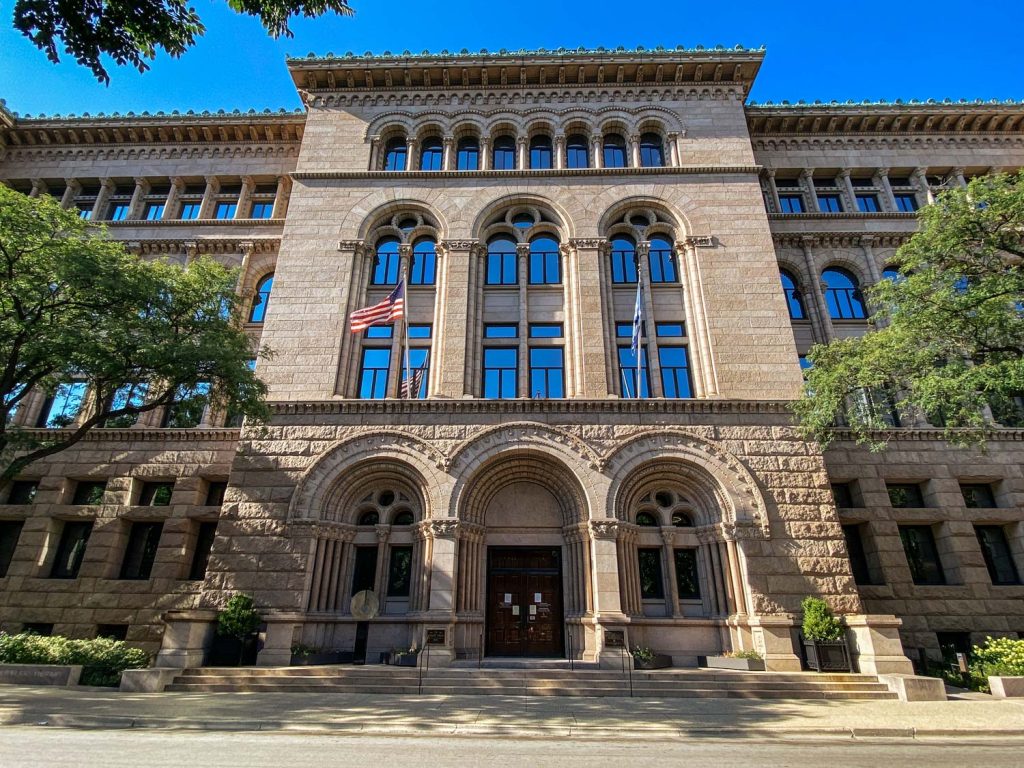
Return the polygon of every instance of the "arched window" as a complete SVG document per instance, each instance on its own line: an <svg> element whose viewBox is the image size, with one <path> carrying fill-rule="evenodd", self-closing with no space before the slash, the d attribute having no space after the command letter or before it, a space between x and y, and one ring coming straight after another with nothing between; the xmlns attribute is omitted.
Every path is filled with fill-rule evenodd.
<svg viewBox="0 0 1024 768"><path fill-rule="evenodd" d="M894 282L901 282L904 278L897 268L893 266L886 266L882 271L882 278L890 280Z"/></svg>
<svg viewBox="0 0 1024 768"><path fill-rule="evenodd" d="M663 237L655 236L650 239L649 262L649 270L651 283L670 283L677 282L677 272L671 243Z"/></svg>
<svg viewBox="0 0 1024 768"><path fill-rule="evenodd" d="M604 137L603 148L603 164L605 168L622 168L626 167L626 143L624 138L618 134L609 134Z"/></svg>
<svg viewBox="0 0 1024 768"><path fill-rule="evenodd" d="M479 143L475 137L466 137L459 140L457 148L457 170L479 170Z"/></svg>
<svg viewBox="0 0 1024 768"><path fill-rule="evenodd" d="M411 285L434 285L436 278L436 244L431 238L423 238L414 243L409 281Z"/></svg>
<svg viewBox="0 0 1024 768"><path fill-rule="evenodd" d="M397 238L387 237L380 240L377 246L375 263L371 283L375 285L397 285L400 261L399 252L399 242Z"/></svg>
<svg viewBox="0 0 1024 768"><path fill-rule="evenodd" d="M866 319L866 312L862 299L857 279L848 271L838 268L829 268L822 273L822 279L826 285L825 297L830 317L834 319Z"/></svg>
<svg viewBox="0 0 1024 768"><path fill-rule="evenodd" d="M624 236L618 236L611 239L611 255L612 277L613 283L637 283L636 251L635 243L631 238Z"/></svg>
<svg viewBox="0 0 1024 768"><path fill-rule="evenodd" d="M587 138L580 134L575 134L568 137L566 144L566 167L571 169L574 168L585 168L589 167L589 158Z"/></svg>
<svg viewBox="0 0 1024 768"><path fill-rule="evenodd" d="M806 319L806 314L801 294L794 279L788 272L780 270L781 281L786 299L790 317L795 320L801 320Z"/></svg>
<svg viewBox="0 0 1024 768"><path fill-rule="evenodd" d="M397 526L403 526L412 525L414 521L413 513L409 511L398 511L395 515L392 521L392 525Z"/></svg>
<svg viewBox="0 0 1024 768"><path fill-rule="evenodd" d="M533 136L530 145L530 169L552 169L552 143L550 137L543 135Z"/></svg>
<svg viewBox="0 0 1024 768"><path fill-rule="evenodd" d="M265 276L258 282L249 318L249 322L256 323L263 323L265 318L273 283L274 273Z"/></svg>
<svg viewBox="0 0 1024 768"><path fill-rule="evenodd" d="M641 135L640 142L640 158L642 167L661 167L665 165L664 160L663 142L661 138L658 134L652 132L648 132Z"/></svg>
<svg viewBox="0 0 1024 768"><path fill-rule="evenodd" d="M654 515L649 512L639 512L636 516L636 525L644 527L656 527L658 523Z"/></svg>
<svg viewBox="0 0 1024 768"><path fill-rule="evenodd" d="M690 517L685 512L672 512L672 525L676 527L693 527L693 523Z"/></svg>
<svg viewBox="0 0 1024 768"><path fill-rule="evenodd" d="M385 151L384 170L391 171L404 171L406 167L407 145L405 139L401 137L396 137L387 142Z"/></svg>
<svg viewBox="0 0 1024 768"><path fill-rule="evenodd" d="M366 511L359 517L358 525L363 526L378 525L380 518L378 511Z"/></svg>
<svg viewBox="0 0 1024 768"><path fill-rule="evenodd" d="M516 244L512 238L506 235L500 235L491 239L488 244L486 281L486 285L517 285L517 267Z"/></svg>
<svg viewBox="0 0 1024 768"><path fill-rule="evenodd" d="M424 140L422 144L420 160L420 169L423 171L438 171L442 169L443 147L440 137L431 137Z"/></svg>
<svg viewBox="0 0 1024 768"><path fill-rule="evenodd" d="M560 264L560 258L558 242L550 236L537 236L530 243L529 284L557 284L561 283Z"/></svg>
<svg viewBox="0 0 1024 768"><path fill-rule="evenodd" d="M501 136L493 140L493 161L492 166L493 170L511 170L516 168L516 150L515 139L511 136Z"/></svg>

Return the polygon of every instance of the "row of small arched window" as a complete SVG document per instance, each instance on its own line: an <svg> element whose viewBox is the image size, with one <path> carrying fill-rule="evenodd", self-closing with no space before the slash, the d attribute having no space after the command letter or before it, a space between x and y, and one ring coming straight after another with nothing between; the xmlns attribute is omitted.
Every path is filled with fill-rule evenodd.
<svg viewBox="0 0 1024 768"><path fill-rule="evenodd" d="M834 267L822 271L823 293L830 318L837 320L853 320L866 319L868 314L858 279L850 272L842 268ZM780 270L781 280L786 299L790 317L795 320L808 319L802 292L793 276L785 270ZM888 267L883 270L883 279L899 279L899 272L893 268Z"/></svg>
<svg viewBox="0 0 1024 768"><path fill-rule="evenodd" d="M624 168L630 165L629 149L625 137L615 132L603 135L601 146L602 168ZM490 170L516 170L518 166L516 137L510 135L500 135L493 139L491 146ZM574 133L566 138L564 168L573 169L595 167L587 136ZM556 167L552 138L546 135L536 135L530 139L526 167L530 169L552 169ZM443 171L444 151L442 138L434 136L424 139L419 150L419 158L414 158L416 171ZM463 137L456 144L454 170L473 171L481 169L481 143L476 137ZM639 146L640 167L663 167L665 163L664 143L660 135L652 131L640 135ZM394 137L385 144L383 169L387 171L403 171L409 168L409 146L405 137Z"/></svg>

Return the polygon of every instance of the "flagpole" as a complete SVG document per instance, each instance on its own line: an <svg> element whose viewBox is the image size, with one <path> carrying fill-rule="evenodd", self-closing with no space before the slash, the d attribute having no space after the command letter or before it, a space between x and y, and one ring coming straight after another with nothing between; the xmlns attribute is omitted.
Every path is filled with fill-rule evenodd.
<svg viewBox="0 0 1024 768"><path fill-rule="evenodd" d="M643 351L643 343L644 317L642 299L642 274L638 274L637 303L639 310L637 313L638 321L638 341L636 354L637 362L636 395L637 399L641 399L642 380L641 379L641 363ZM640 272L638 267L638 273Z"/></svg>
<svg viewBox="0 0 1024 768"><path fill-rule="evenodd" d="M412 382L409 378L411 374L410 351L408 330L409 322L410 298L408 295L407 270L403 272L402 280L403 284L403 299L404 303L403 312L403 325L405 349L405 380L408 384L409 388L410 399L412 399ZM401 385L398 392L401 394Z"/></svg>

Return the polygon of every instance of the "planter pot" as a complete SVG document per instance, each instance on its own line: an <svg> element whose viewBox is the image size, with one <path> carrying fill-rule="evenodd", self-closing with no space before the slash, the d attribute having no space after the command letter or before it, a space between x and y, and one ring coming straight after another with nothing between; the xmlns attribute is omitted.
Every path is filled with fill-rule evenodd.
<svg viewBox="0 0 1024 768"><path fill-rule="evenodd" d="M994 697L1003 698L1019 698L1024 697L1024 677L1020 676L1006 677L1008 676L990 676L988 679L990 690Z"/></svg>
<svg viewBox="0 0 1024 768"><path fill-rule="evenodd" d="M713 668L746 671L765 671L765 662L761 659L738 658L721 656L711 656L707 657L701 657L703 660L700 665L709 668Z"/></svg>
<svg viewBox="0 0 1024 768"><path fill-rule="evenodd" d="M395 666L404 667L416 667L418 662L418 654L410 654L407 653L399 655L394 653L391 657L390 663Z"/></svg>
<svg viewBox="0 0 1024 768"><path fill-rule="evenodd" d="M672 660L671 656L660 654L655 654L651 659L640 659L634 656L634 668L638 670L652 670L668 668L672 667Z"/></svg>
<svg viewBox="0 0 1024 768"><path fill-rule="evenodd" d="M292 655L290 664L295 666L335 665L338 664L351 663L353 659L353 653L341 651L331 651L327 652L321 652L304 655Z"/></svg>
<svg viewBox="0 0 1024 768"><path fill-rule="evenodd" d="M257 650L257 636L253 635L243 639L215 635L206 659L206 666L224 666L228 667L243 666L251 666L256 664Z"/></svg>
<svg viewBox="0 0 1024 768"><path fill-rule="evenodd" d="M845 639L836 641L815 641L802 639L802 644L806 665L809 669L819 672L852 672L852 668L849 650Z"/></svg>

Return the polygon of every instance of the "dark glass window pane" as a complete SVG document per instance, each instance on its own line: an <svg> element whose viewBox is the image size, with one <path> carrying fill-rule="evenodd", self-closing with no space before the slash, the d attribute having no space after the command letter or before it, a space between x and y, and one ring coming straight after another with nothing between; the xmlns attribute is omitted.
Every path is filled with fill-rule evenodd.
<svg viewBox="0 0 1024 768"><path fill-rule="evenodd" d="M96 638L103 638L118 641L124 641L127 637L129 625L125 624L97 624Z"/></svg>
<svg viewBox="0 0 1024 768"><path fill-rule="evenodd" d="M699 599L701 595L698 570L697 555L697 550L692 548L674 550L678 595L679 599Z"/></svg>
<svg viewBox="0 0 1024 768"><path fill-rule="evenodd" d="M845 270L834 268L825 270L822 274L822 280L826 284L825 297L831 319L861 319L866 318L866 311L861 296L858 282L854 276Z"/></svg>
<svg viewBox="0 0 1024 768"><path fill-rule="evenodd" d="M823 212L842 212L842 206L840 198L838 195L832 195L818 195L818 203L819 209Z"/></svg>
<svg viewBox="0 0 1024 768"><path fill-rule="evenodd" d="M250 218L257 219L271 219L273 212L273 202L253 202L250 213Z"/></svg>
<svg viewBox="0 0 1024 768"><path fill-rule="evenodd" d="M646 167L661 167L665 165L664 160L664 153L661 137L654 133L643 133L640 138L640 152L641 166Z"/></svg>
<svg viewBox="0 0 1024 768"><path fill-rule="evenodd" d="M517 350L508 348L484 348L484 397L491 399L514 399L517 395Z"/></svg>
<svg viewBox="0 0 1024 768"><path fill-rule="evenodd" d="M162 522L148 523L135 522L131 524L128 542L121 568L120 578L127 580L145 580L150 578L158 548L163 526Z"/></svg>
<svg viewBox="0 0 1024 768"><path fill-rule="evenodd" d="M625 347L619 347L618 353L619 359L619 384L623 389L623 397L636 397L637 371L637 362L630 346ZM649 397L649 375L646 348L641 347L640 376L640 397Z"/></svg>
<svg viewBox="0 0 1024 768"><path fill-rule="evenodd" d="M518 325L491 324L485 325L484 338L518 338Z"/></svg>
<svg viewBox="0 0 1024 768"><path fill-rule="evenodd" d="M435 243L427 238L417 241L413 249L410 278L410 285L434 285L436 278L436 256Z"/></svg>
<svg viewBox="0 0 1024 768"><path fill-rule="evenodd" d="M496 237L491 240L488 246L486 284L491 285L514 285L518 282L516 244L513 240L507 237Z"/></svg>
<svg viewBox="0 0 1024 768"><path fill-rule="evenodd" d="M76 485L71 504L77 505L97 505L102 503L106 487L106 481L79 481Z"/></svg>
<svg viewBox="0 0 1024 768"><path fill-rule="evenodd" d="M393 171L403 171L406 167L407 144L404 138L394 138L387 143L385 153L384 170Z"/></svg>
<svg viewBox="0 0 1024 768"><path fill-rule="evenodd" d="M391 352L390 348L364 348L360 376L360 386L359 395L360 399L384 399L387 395L387 383Z"/></svg>
<svg viewBox="0 0 1024 768"><path fill-rule="evenodd" d="M111 206L109 218L112 221L122 221L127 219L130 206L126 203L117 203Z"/></svg>
<svg viewBox="0 0 1024 768"><path fill-rule="evenodd" d="M568 137L566 144L566 167L571 169L574 168L587 168L589 165L588 142L585 136L576 134Z"/></svg>
<svg viewBox="0 0 1024 768"><path fill-rule="evenodd" d="M623 237L616 237L611 240L611 251L612 277L613 283L637 283L637 269L635 244L631 239Z"/></svg>
<svg viewBox="0 0 1024 768"><path fill-rule="evenodd" d="M530 392L532 397L547 398L559 398L564 397L564 389L563 350L559 347L530 348Z"/></svg>
<svg viewBox="0 0 1024 768"><path fill-rule="evenodd" d="M668 283L677 281L677 275L674 257L671 244L663 238L653 236L650 241L649 260L649 268L651 283Z"/></svg>
<svg viewBox="0 0 1024 768"><path fill-rule="evenodd" d="M0 521L0 578L6 577L13 558L23 525L23 521Z"/></svg>
<svg viewBox="0 0 1024 768"><path fill-rule="evenodd" d="M227 486L227 481L208 481L207 491L205 499L205 506L220 506L223 504Z"/></svg>
<svg viewBox="0 0 1024 768"><path fill-rule="evenodd" d="M195 203L184 203L182 206L180 218L182 220L198 220L201 209L201 203L197 202Z"/></svg>
<svg viewBox="0 0 1024 768"><path fill-rule="evenodd" d="M802 195L779 195L780 209L780 213L803 213L805 210Z"/></svg>
<svg viewBox="0 0 1024 768"><path fill-rule="evenodd" d="M148 482L143 484L140 495L139 502L139 506L164 506L169 505L174 486L174 482Z"/></svg>
<svg viewBox="0 0 1024 768"><path fill-rule="evenodd" d="M659 350L659 361L661 366L663 393L666 398L692 398L692 387L691 383L687 348L682 346L674 347L661 346Z"/></svg>
<svg viewBox="0 0 1024 768"><path fill-rule="evenodd" d="M429 369L428 358L429 348L421 347L413 347L409 349L408 360L403 355L402 362L402 369L400 373L400 380L403 386L410 372L414 376L418 370L423 369L424 373L421 378L418 390L411 394L412 399L423 399L428 395L429 375Z"/></svg>
<svg viewBox="0 0 1024 768"><path fill-rule="evenodd" d="M508 136L503 136L495 139L493 143L493 159L492 168L495 170L511 170L516 168L516 151L515 138Z"/></svg>
<svg viewBox="0 0 1024 768"><path fill-rule="evenodd" d="M887 484L887 490L891 505L898 508L922 508L926 507L919 484Z"/></svg>
<svg viewBox="0 0 1024 768"><path fill-rule="evenodd" d="M365 590L373 590L375 586L375 580L378 550L376 546L356 546L353 574L353 580L351 594L354 595Z"/></svg>
<svg viewBox="0 0 1024 768"><path fill-rule="evenodd" d="M563 328L562 324L531 324L529 327L529 336L532 338L563 338Z"/></svg>
<svg viewBox="0 0 1024 768"><path fill-rule="evenodd" d="M546 136L536 136L531 140L530 147L530 169L552 169L552 146L551 139Z"/></svg>
<svg viewBox="0 0 1024 768"><path fill-rule="evenodd" d="M969 508L993 508L997 507L996 501L991 486L987 484L961 484L960 487L965 504Z"/></svg>
<svg viewBox="0 0 1024 768"><path fill-rule="evenodd" d="M237 203L231 202L218 202L215 207L214 218L218 220L224 220L233 219L235 216L237 208Z"/></svg>
<svg viewBox="0 0 1024 768"><path fill-rule="evenodd" d="M19 480L12 483L8 496L7 504L23 505L32 503L38 490L38 481L34 480Z"/></svg>
<svg viewBox="0 0 1024 768"><path fill-rule="evenodd" d="M638 552L638 564L641 595L642 599L664 599L664 587L662 575L661 550L652 548L651 549L641 548Z"/></svg>
<svg viewBox="0 0 1024 768"><path fill-rule="evenodd" d="M191 388L183 387L176 393L174 402L165 410L162 426L168 428L194 428L200 424L207 404L210 387L209 383L202 382Z"/></svg>
<svg viewBox="0 0 1024 768"><path fill-rule="evenodd" d="M550 237L536 237L530 242L529 284L557 284L561 283L560 264L560 256L558 243Z"/></svg>
<svg viewBox="0 0 1024 768"><path fill-rule="evenodd" d="M149 221L160 220L163 216L165 205L162 203L149 203L145 206L143 218Z"/></svg>
<svg viewBox="0 0 1024 768"><path fill-rule="evenodd" d="M861 585L869 585L873 583L871 578L864 546L862 538L860 525L845 525L842 526L855 583Z"/></svg>
<svg viewBox="0 0 1024 768"><path fill-rule="evenodd" d="M457 170L479 170L479 144L475 138L463 138L458 142L457 165Z"/></svg>
<svg viewBox="0 0 1024 768"><path fill-rule="evenodd" d="M1004 530L1001 526L993 525L975 526L975 530L990 577L994 585L1015 585L1020 583L1019 574Z"/></svg>
<svg viewBox="0 0 1024 768"><path fill-rule="evenodd" d="M854 506L852 497L851 488L849 483L831 483L831 490L836 506L840 508L850 508Z"/></svg>
<svg viewBox="0 0 1024 768"><path fill-rule="evenodd" d="M412 546L391 547L388 578L387 597L409 597L410 593L411 580Z"/></svg>
<svg viewBox="0 0 1024 768"><path fill-rule="evenodd" d="M249 320L251 322L257 323L264 322L266 312L273 284L274 275L270 274L262 278L257 285Z"/></svg>
<svg viewBox="0 0 1024 768"><path fill-rule="evenodd" d="M376 253L374 268L370 284L377 285L394 285L398 283L400 265L399 242L397 238L384 238L378 243Z"/></svg>
<svg viewBox="0 0 1024 768"><path fill-rule="evenodd" d="M918 210L918 206L916 196L911 194L894 194L897 211L902 212L914 212Z"/></svg>
<svg viewBox="0 0 1024 768"><path fill-rule="evenodd" d="M626 146L625 141L620 135L614 134L610 134L604 137L603 152L603 164L605 168L622 168L626 166Z"/></svg>
<svg viewBox="0 0 1024 768"><path fill-rule="evenodd" d="M62 532L49 578L62 579L72 579L77 578L85 553L88 540L93 526L93 522L64 522Z"/></svg>
<svg viewBox="0 0 1024 768"><path fill-rule="evenodd" d="M930 526L923 525L919 526L899 526L899 532L914 583L920 585L944 585L946 581L938 554L933 532Z"/></svg>
<svg viewBox="0 0 1024 768"><path fill-rule="evenodd" d="M880 209L877 196L873 195L857 195L856 198L858 210L862 212L879 212Z"/></svg>
<svg viewBox="0 0 1024 768"><path fill-rule="evenodd" d="M643 527L654 527L658 526L657 520L651 512L638 512L635 519L636 525Z"/></svg>
<svg viewBox="0 0 1024 768"><path fill-rule="evenodd" d="M802 299L802 295L798 289L794 279L788 272L780 271L781 280L789 312L791 319L801 320L806 319L806 314Z"/></svg>
<svg viewBox="0 0 1024 768"><path fill-rule="evenodd" d="M392 521L392 525L397 526L403 526L412 525L414 521L414 517L412 513L407 511L403 511L397 513Z"/></svg>
<svg viewBox="0 0 1024 768"><path fill-rule="evenodd" d="M441 138L428 138L422 143L420 169L424 171L438 171L442 169L443 150Z"/></svg>

